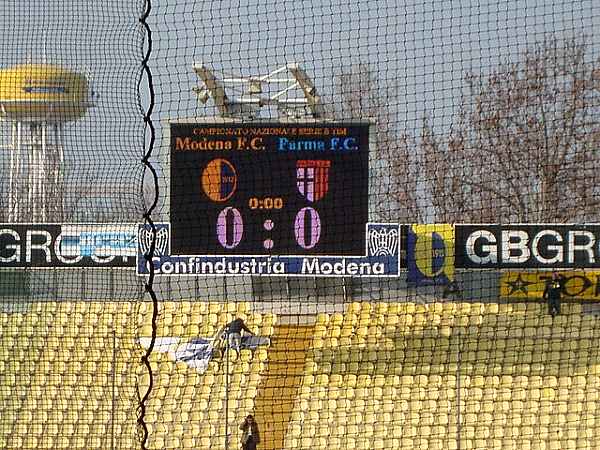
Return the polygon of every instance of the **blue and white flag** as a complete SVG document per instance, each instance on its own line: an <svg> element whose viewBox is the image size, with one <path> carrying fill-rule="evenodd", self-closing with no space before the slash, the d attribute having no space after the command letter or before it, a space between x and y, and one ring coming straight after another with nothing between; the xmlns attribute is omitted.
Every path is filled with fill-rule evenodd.
<svg viewBox="0 0 600 450"><path fill-rule="evenodd" d="M183 339L179 337L157 337L155 341L154 350L163 353L167 353L170 358L175 362L180 361L204 374L213 357L218 356L216 349L224 345L220 340L215 341L213 338L206 338L198 337L190 339ZM269 345L271 340L267 337L250 335L244 335L241 340L240 348L254 350L261 345ZM151 341L150 337L141 337L137 340L141 346L148 349Z"/></svg>

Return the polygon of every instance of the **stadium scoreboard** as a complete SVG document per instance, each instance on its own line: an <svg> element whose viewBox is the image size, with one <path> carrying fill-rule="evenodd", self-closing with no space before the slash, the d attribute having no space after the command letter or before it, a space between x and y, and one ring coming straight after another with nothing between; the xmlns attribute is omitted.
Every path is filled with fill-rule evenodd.
<svg viewBox="0 0 600 450"><path fill-rule="evenodd" d="M232 124L172 123L170 128L171 164L171 253L184 255L365 255L365 225L368 221L369 145L369 125L365 123L288 123Z"/></svg>

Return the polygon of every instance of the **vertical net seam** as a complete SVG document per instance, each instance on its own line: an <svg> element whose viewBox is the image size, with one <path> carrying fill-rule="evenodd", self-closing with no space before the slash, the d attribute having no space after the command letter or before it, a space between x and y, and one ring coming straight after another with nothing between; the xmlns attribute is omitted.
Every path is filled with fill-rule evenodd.
<svg viewBox="0 0 600 450"><path fill-rule="evenodd" d="M151 263L156 247L156 228L152 218L152 214L157 205L159 192L158 177L155 169L150 161L153 152L155 141L155 129L152 119L152 114L155 103L155 95L152 74L148 63L152 50L152 35L151 30L146 20L151 12L152 7L151 0L145 0L145 10L139 20L146 33L146 51L141 66L147 81L145 86L148 90L149 96L149 102L143 118L145 125L144 134L149 131L149 139L142 163L151 173L154 186L154 196L151 203L143 215L144 223L150 226L152 240L149 251L143 256L149 267L149 273L145 285L145 290L150 296L152 300L152 319L151 323L152 331L150 345L140 360L148 372L148 387L143 397L139 399L138 412L138 425L141 430L141 449L147 450L148 428L145 420L146 404L153 387L153 374L149 359L155 344L157 326L156 322L158 310L157 297L153 288L154 274L154 267ZM138 99L142 112L143 108L140 92L143 76L138 80Z"/></svg>

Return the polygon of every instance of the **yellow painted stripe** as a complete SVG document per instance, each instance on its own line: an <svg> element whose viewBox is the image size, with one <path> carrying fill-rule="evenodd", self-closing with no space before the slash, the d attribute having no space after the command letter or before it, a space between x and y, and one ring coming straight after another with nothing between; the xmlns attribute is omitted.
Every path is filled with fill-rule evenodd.
<svg viewBox="0 0 600 450"><path fill-rule="evenodd" d="M314 326L279 325L275 327L272 344L269 350L269 361L255 400L255 416L261 431L261 441L260 448L267 450L278 450L283 447L284 439L299 386L303 377L305 365L306 352L312 341Z"/></svg>

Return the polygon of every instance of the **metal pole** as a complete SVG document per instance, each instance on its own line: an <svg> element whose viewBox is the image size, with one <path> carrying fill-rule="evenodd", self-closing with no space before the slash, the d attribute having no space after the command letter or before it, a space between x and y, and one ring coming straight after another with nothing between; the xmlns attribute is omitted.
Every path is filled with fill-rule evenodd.
<svg viewBox="0 0 600 450"><path fill-rule="evenodd" d="M48 159L47 136L47 123L40 123L40 135L41 139L40 150L40 155L38 163L38 170L39 194L41 205L41 217L44 222L48 220L47 212L50 207L47 194L47 179Z"/></svg>
<svg viewBox="0 0 600 450"><path fill-rule="evenodd" d="M24 196L27 195L27 201L24 197L21 203L25 203L24 208L19 208L20 204L19 197L15 197L14 220L18 222L21 220L20 216L23 209L27 211L32 211L31 202L31 166L31 160L29 157L29 151L23 143L23 125L21 122L17 122L17 152L23 156L20 162L18 158L16 163L20 165L16 172L20 175L21 167L22 167L23 172L27 171L28 186L22 187L23 180L15 180L15 183L21 184L20 195ZM27 160L25 160L25 155L27 155Z"/></svg>
<svg viewBox="0 0 600 450"><path fill-rule="evenodd" d="M347 302L348 300L348 278L346 277L344 277L342 282L342 286L343 298L344 302Z"/></svg>
<svg viewBox="0 0 600 450"><path fill-rule="evenodd" d="M456 378L457 394L456 396L457 400L457 450L461 450L461 406L460 402L461 398L460 392L461 392L460 376L461 358L461 338L460 325L458 328L458 341L457 364L457 374Z"/></svg>
<svg viewBox="0 0 600 450"><path fill-rule="evenodd" d="M114 302L115 298L115 290L114 273L114 269L109 269L109 287L110 297Z"/></svg>
<svg viewBox="0 0 600 450"><path fill-rule="evenodd" d="M56 167L54 169L56 172L56 176L55 181L58 198L58 216L57 220L63 221L66 209L66 203L64 188L64 180L66 171L64 158L63 137L64 134L63 129L63 123L55 124L55 135L57 155Z"/></svg>
<svg viewBox="0 0 600 450"><path fill-rule="evenodd" d="M18 168L17 159L19 156L17 152L16 145L16 135L17 131L16 126L16 122L11 123L11 142L9 147L10 153L9 185L8 194L8 207L7 209L8 213L5 219L10 222L14 222L10 219L14 216L13 210L16 196L15 187L15 181L18 177L16 171L17 166Z"/></svg>
<svg viewBox="0 0 600 450"><path fill-rule="evenodd" d="M52 279L54 294L55 301L57 302L60 300L59 289L59 285L57 268L55 266L52 270Z"/></svg>
<svg viewBox="0 0 600 450"><path fill-rule="evenodd" d="M37 195L37 190L36 177L37 173L36 169L37 163L36 156L35 126L34 124L30 124L29 128L30 132L30 141L27 145L28 155L28 166L27 207L32 214L33 221L39 220L38 219L37 215L39 212L36 207L34 200Z"/></svg>
<svg viewBox="0 0 600 450"><path fill-rule="evenodd" d="M15 185L15 194L13 197L14 202L12 211L13 217L10 221L19 221L20 212L19 203L19 199L21 196L23 204L24 202L30 211L31 210L27 205L24 197L28 192L28 188L22 184L25 177L25 172L27 169L28 159L26 163L27 152L23 145L22 138L22 124L18 121L17 124L16 149L18 155L16 162L17 166L15 172L17 177L14 181Z"/></svg>
<svg viewBox="0 0 600 450"><path fill-rule="evenodd" d="M115 378L116 356L116 334L113 328L113 344L112 367L112 396L111 419L111 449L115 450L115 415L116 393L116 382Z"/></svg>
<svg viewBox="0 0 600 450"><path fill-rule="evenodd" d="M86 272L85 268L82 267L81 270L81 292L80 297L81 299L85 299L87 298L86 291Z"/></svg>
<svg viewBox="0 0 600 450"><path fill-rule="evenodd" d="M225 450L228 450L229 446L229 438L228 415L228 411L229 389L229 331L227 337L227 342L225 347L226 357L226 364L225 387L226 389L225 396Z"/></svg>

